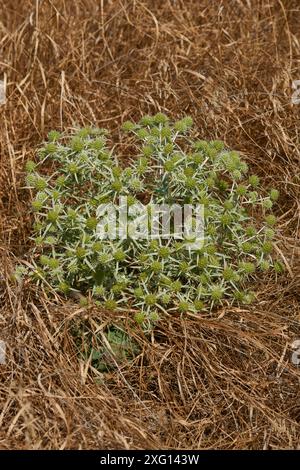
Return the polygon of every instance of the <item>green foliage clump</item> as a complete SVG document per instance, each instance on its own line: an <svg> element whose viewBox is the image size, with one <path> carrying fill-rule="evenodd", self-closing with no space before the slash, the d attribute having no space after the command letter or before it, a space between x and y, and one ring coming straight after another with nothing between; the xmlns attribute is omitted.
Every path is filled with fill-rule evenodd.
<svg viewBox="0 0 300 470"><path fill-rule="evenodd" d="M120 326L109 325L104 331L100 333L94 331L92 325L86 321L73 324L71 331L76 343L78 354L83 360L90 360L91 366L99 372L107 372L125 364L133 360L140 352L140 348L137 342Z"/></svg>
<svg viewBox="0 0 300 470"><path fill-rule="evenodd" d="M256 273L274 267L276 272L280 272L279 264L272 257L275 217L270 211L279 196L277 189L272 189L268 197L261 193L259 177L248 174L248 167L238 152L228 150L222 141L195 140L190 137L192 119L188 116L172 124L162 112L152 116L145 116L137 123L126 121L122 127L136 139L137 156L125 169L120 165L117 158L107 145L106 130L90 128L81 129L70 137L51 131L48 142L38 151L39 163L27 162L27 187L33 189L35 196L31 204L35 220L33 238L35 242L33 257L35 266L31 273L36 281L65 294L74 289L87 294L110 310L132 309L137 323L146 326L159 319L159 313L177 311L184 313L209 310L215 305L225 302L251 302L254 295L246 290ZM186 237L179 240L158 235L156 239L132 239L128 233L126 237L100 240L97 228L99 220L97 209L100 204L118 204L122 196L128 196L128 205L134 207L147 194L149 209L155 204L202 204L204 208L204 243L197 249L191 248L193 241Z"/></svg>

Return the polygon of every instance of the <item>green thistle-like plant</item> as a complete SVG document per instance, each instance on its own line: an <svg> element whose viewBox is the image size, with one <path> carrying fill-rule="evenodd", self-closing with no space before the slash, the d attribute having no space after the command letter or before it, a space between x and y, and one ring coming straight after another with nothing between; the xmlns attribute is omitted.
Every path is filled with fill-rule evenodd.
<svg viewBox="0 0 300 470"><path fill-rule="evenodd" d="M107 146L105 130L86 127L70 137L51 130L48 141L38 152L40 163L28 161L26 183L36 194L31 206L34 213L33 238L35 242L32 260L35 269L19 272L14 276L31 275L36 282L50 284L56 291L66 294L73 290L83 292L85 301L94 298L107 309L116 310L130 308L137 323L146 327L158 320L159 312L176 311L183 313L209 310L215 305L226 302L250 303L254 297L247 287L257 272L273 268L278 275L284 267L272 258L276 218L270 211L280 196L278 190L272 188L268 195L262 193L259 176L253 175L247 176L248 166L237 152L231 151L220 141L193 140L188 136L193 121L189 116L173 123L161 112L153 116L145 116L137 123L127 121L121 126L135 138L137 159L133 159L125 169L120 165L116 156ZM116 204L121 196L127 196L128 207L136 207L142 195L147 195L150 209L155 204L204 204L205 244L197 250L191 250L189 239L159 238L154 240L143 238L132 241L130 237L99 240L97 229L98 223L97 208L101 203ZM263 215L265 222L260 224L254 213ZM47 172L47 161L51 163Z"/></svg>

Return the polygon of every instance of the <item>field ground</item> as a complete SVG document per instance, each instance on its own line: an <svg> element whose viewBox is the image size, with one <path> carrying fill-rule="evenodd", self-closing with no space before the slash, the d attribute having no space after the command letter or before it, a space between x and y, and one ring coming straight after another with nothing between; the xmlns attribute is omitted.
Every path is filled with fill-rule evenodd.
<svg viewBox="0 0 300 470"><path fill-rule="evenodd" d="M7 343L7 362L0 366L0 448L5 449L114 449L185 449L299 449L300 425L300 370L291 360L291 343L300 336L300 314L299 205L300 185L299 104L292 104L292 82L300 78L300 9L298 0L172 0L40 0L0 0L0 79L6 78L7 100L0 108L0 317L1 339ZM150 338L133 330L142 351L134 361L114 369L102 377L77 357L71 325L85 318L94 332L112 322L122 322L132 331L131 315L125 311L118 318L100 309L82 309L75 301L51 300L29 283L15 285L10 278L13 268L28 253L31 221L29 194L24 188L24 163L34 156L37 146L51 129L65 129L77 125L95 124L109 129L121 155L126 158L127 146L122 144L118 129L121 122L161 111L173 118L192 115L199 137L207 139L222 139L230 147L240 151L252 169L260 175L264 185L280 188L281 196L275 210L279 219L277 251L286 266L285 275L266 274L252 287L258 292L257 301L250 307L223 307L207 316L161 319Z"/></svg>

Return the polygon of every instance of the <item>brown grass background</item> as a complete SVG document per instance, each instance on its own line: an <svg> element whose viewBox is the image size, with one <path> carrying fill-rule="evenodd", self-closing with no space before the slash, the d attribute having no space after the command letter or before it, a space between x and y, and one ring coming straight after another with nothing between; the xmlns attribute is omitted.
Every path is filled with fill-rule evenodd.
<svg viewBox="0 0 300 470"><path fill-rule="evenodd" d="M291 342L300 336L299 188L299 105L291 105L292 81L300 78L300 8L298 0L28 0L0 0L0 79L6 78L8 100L0 108L0 338L7 342L7 363L0 366L0 449L94 449L99 448L143 449L147 448L178 449L300 449L300 369L291 363ZM280 188L281 197L275 211L279 219L277 251L287 268L284 276L267 275L256 282L258 298L254 306L243 308L221 308L213 314L162 319L150 338L135 329L133 333L141 347L141 353L133 362L120 366L102 377L86 363L78 359L70 329L72 322L86 320L94 334L101 332L109 321L122 322L132 331L131 314L125 313L115 320L112 314L98 309L81 309L73 301L51 300L29 284L15 285L9 280L12 267L28 253L31 218L28 195L24 187L24 161L33 157L37 146L51 129L64 129L76 125L96 124L111 131L112 141L126 158L126 144L122 145L119 126L122 121L162 110L173 118L191 114L200 138L218 138L243 153L252 170L261 176L264 185Z"/></svg>

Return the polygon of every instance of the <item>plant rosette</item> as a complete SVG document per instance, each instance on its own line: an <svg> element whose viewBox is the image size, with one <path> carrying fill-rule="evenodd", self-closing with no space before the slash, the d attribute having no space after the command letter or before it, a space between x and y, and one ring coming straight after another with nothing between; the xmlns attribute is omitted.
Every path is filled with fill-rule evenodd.
<svg viewBox="0 0 300 470"><path fill-rule="evenodd" d="M258 175L248 175L248 166L238 152L227 149L222 141L199 140L191 138L192 119L187 117L172 123L162 112L152 116L145 116L137 123L126 121L122 128L134 137L137 157L130 162L126 168L122 167L114 151L108 147L106 130L94 128L82 128L70 136L53 131L49 133L48 140L38 151L38 163L29 160L26 165L26 185L33 191L32 210L34 214L32 262L32 269L17 267L15 277L29 275L39 284L63 294L78 291L110 310L132 309L136 322L144 326L155 322L162 313L210 311L214 306L224 303L251 303L255 295L247 289L255 276L270 269L281 272L282 266L273 256L276 218L271 211L279 196L277 189L271 189L268 196L262 192ZM128 207L139 207L146 197L148 213L156 205L171 205L198 204L204 208L204 241L198 249L191 249L191 241L186 237L179 239L159 234L154 238L124 236L120 238L99 238L99 206L116 205L126 198Z"/></svg>

